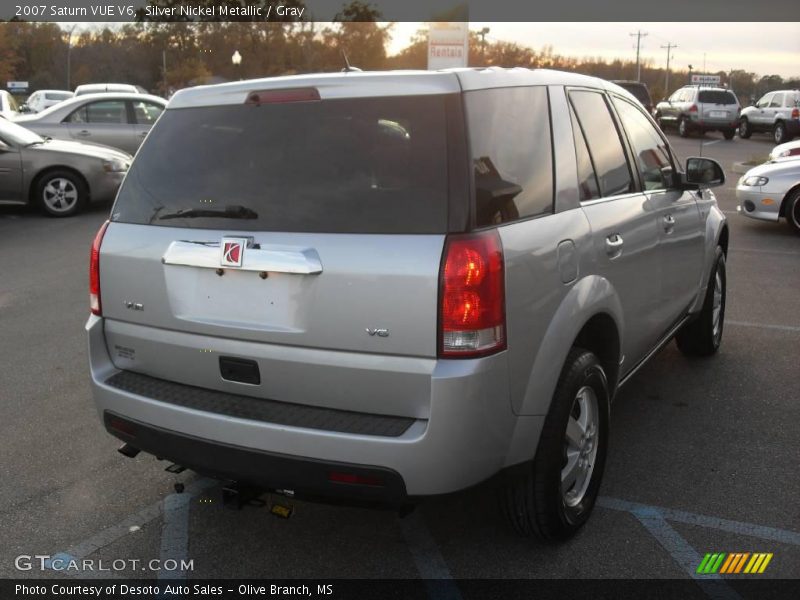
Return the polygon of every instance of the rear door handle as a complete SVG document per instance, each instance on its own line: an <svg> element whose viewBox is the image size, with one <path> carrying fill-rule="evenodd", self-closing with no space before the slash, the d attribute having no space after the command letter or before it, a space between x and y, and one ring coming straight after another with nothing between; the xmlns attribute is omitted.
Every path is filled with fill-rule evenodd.
<svg viewBox="0 0 800 600"><path fill-rule="evenodd" d="M91 135L91 133L87 130L82 130L76 134L79 136L84 137L92 136Z"/></svg>
<svg viewBox="0 0 800 600"><path fill-rule="evenodd" d="M675 224L675 218L670 214L663 217L663 227L665 232L670 233L672 232Z"/></svg>
<svg viewBox="0 0 800 600"><path fill-rule="evenodd" d="M607 237L605 241L607 255L608 254L612 259L617 257L621 254L624 241L622 237L618 234L612 234Z"/></svg>

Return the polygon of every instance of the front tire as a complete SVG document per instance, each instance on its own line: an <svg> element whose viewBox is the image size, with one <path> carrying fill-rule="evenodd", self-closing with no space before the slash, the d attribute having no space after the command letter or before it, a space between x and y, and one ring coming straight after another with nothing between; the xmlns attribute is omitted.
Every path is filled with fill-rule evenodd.
<svg viewBox="0 0 800 600"><path fill-rule="evenodd" d="M778 145L783 144L789 140L784 122L779 122L775 124L773 131L773 136L774 142Z"/></svg>
<svg viewBox="0 0 800 600"><path fill-rule="evenodd" d="M54 217L68 217L76 214L83 208L88 198L88 191L84 180L72 172L65 170L55 170L46 173L39 178L35 186L34 193L40 207L45 214Z"/></svg>
<svg viewBox="0 0 800 600"><path fill-rule="evenodd" d="M748 119L744 118L740 120L739 128L738 132L741 139L748 139L752 136L752 131Z"/></svg>
<svg viewBox="0 0 800 600"><path fill-rule="evenodd" d="M524 537L534 535L544 540L557 540L571 537L586 522L596 501L602 477L608 445L610 395L604 371L598 359L592 352L579 348L573 348L567 357L558 382L550 409L544 423L533 463L509 478L505 486L502 499L506 514L513 528Z"/></svg>
<svg viewBox="0 0 800 600"><path fill-rule="evenodd" d="M715 261L707 289L703 306L698 316L692 321L683 326L678 332L675 339L679 349L685 356L710 356L718 351L721 341L723 331L726 299L726 271L725 256L721 247L717 245Z"/></svg>
<svg viewBox="0 0 800 600"><path fill-rule="evenodd" d="M678 132L680 136L686 138L689 134L689 130L687 122L685 118L681 117L678 122Z"/></svg>
<svg viewBox="0 0 800 600"><path fill-rule="evenodd" d="M800 234L800 188L793 191L786 199L783 213L792 229L798 234Z"/></svg>

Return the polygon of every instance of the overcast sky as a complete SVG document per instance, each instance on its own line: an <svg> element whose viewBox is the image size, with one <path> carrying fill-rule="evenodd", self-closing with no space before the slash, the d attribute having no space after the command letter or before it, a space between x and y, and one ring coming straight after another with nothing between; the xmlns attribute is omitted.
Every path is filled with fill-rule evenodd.
<svg viewBox="0 0 800 600"><path fill-rule="evenodd" d="M617 58L634 60L636 38L628 35L639 30L648 34L642 40L640 53L643 60L651 60L654 67L664 67L666 62L666 50L660 47L669 43L679 46L672 51L671 68L686 70L691 63L695 72L702 71L705 58L706 71L715 72L721 70L742 69L763 75L778 74L785 78L800 77L800 22L790 23L530 23L475 23L470 23L470 29L479 30L485 25L491 29L486 38L491 41L511 41L539 50L546 45L552 45L555 53L567 56ZM428 27L426 23L397 22L393 25L389 53L394 54L409 44L410 40L417 30ZM104 23L78 23L77 31L109 25L116 27L120 24ZM61 23L62 27L69 28L75 23Z"/></svg>
<svg viewBox="0 0 800 600"><path fill-rule="evenodd" d="M679 46L672 51L671 67L686 70L691 63L695 71L702 71L704 56L707 71L742 69L763 75L778 74L785 78L800 76L800 23L485 23L470 23L470 29L479 30L485 25L492 31L486 36L488 40L512 41L539 50L546 45L552 45L555 53L569 56L635 59L636 38L628 34L640 30L649 34L642 38L641 55L644 59L651 59L654 67L664 67L666 62L666 49L660 48L669 42ZM389 53L395 53L404 47L414 33L426 25L419 23L396 23L392 29L393 37Z"/></svg>

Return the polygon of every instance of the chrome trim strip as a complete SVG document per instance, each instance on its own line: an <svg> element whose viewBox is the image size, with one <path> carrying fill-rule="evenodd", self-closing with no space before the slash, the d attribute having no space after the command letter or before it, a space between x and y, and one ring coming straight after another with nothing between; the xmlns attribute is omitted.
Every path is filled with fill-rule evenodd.
<svg viewBox="0 0 800 600"><path fill-rule="evenodd" d="M241 267L222 266L220 262L220 243L213 242L173 241L163 255L162 262L164 264L216 269L223 268L249 271L290 273L295 274L317 274L322 272L322 265L317 251L312 248L300 249L274 245L266 245L250 246L245 249Z"/></svg>
<svg viewBox="0 0 800 600"><path fill-rule="evenodd" d="M687 314L675 324L659 342L626 374L621 378L617 386L617 390L623 387L649 360L670 342L681 327L694 316Z"/></svg>

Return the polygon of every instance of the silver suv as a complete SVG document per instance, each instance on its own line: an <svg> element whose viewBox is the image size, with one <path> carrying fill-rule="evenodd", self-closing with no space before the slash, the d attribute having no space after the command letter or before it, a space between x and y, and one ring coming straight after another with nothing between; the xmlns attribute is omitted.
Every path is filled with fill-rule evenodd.
<svg viewBox="0 0 800 600"><path fill-rule="evenodd" d="M325 497L403 507L421 497L465 489L499 474L510 519L519 532L560 539L574 532L588 517L598 492L609 440L609 407L616 391L673 335L686 354L711 355L718 349L723 329L728 228L709 187L724 182L723 170L712 160L689 158L685 173L653 121L629 92L599 79L560 72L492 69L437 72L342 73L261 79L179 91L149 134L126 177L109 219L94 240L90 271L91 315L87 324L93 394L106 430L125 442L120 451L131 457L140 450L207 475L302 497Z"/></svg>
<svg viewBox="0 0 800 600"><path fill-rule="evenodd" d="M759 99L757 103L742 110L739 125L739 135L743 138L748 138L755 132L770 132L776 144L783 144L800 134L800 90L781 90L768 93Z"/></svg>
<svg viewBox="0 0 800 600"><path fill-rule="evenodd" d="M721 131L727 140L733 139L739 125L740 104L735 94L729 89L690 85L681 88L656 106L655 117L660 127L675 127L681 137L686 137L693 132Z"/></svg>

